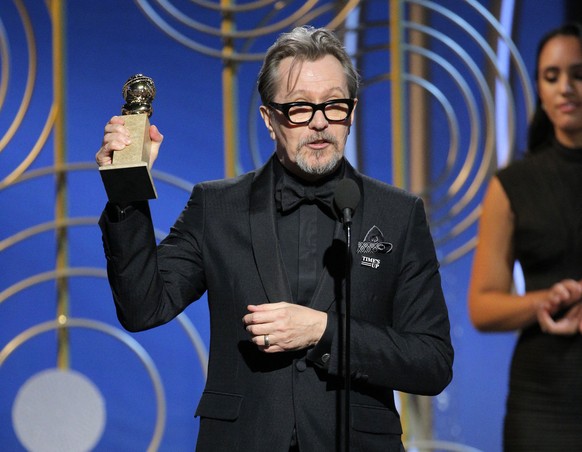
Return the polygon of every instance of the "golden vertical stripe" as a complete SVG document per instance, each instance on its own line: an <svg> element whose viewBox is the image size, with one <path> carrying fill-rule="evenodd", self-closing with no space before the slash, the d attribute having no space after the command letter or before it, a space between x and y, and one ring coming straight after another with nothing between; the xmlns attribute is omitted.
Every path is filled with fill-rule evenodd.
<svg viewBox="0 0 582 452"><path fill-rule="evenodd" d="M393 163L393 184L399 187L408 188L408 180L406 150L406 138L404 130L404 126L406 107L404 103L402 76L403 67L402 56L402 0L390 0L390 30L391 88L392 143Z"/></svg>
<svg viewBox="0 0 582 452"><path fill-rule="evenodd" d="M409 439L409 423L408 421L410 413L409 412L409 394L402 392L397 392L396 395L399 399L400 403L400 416L402 427L403 434L402 435L402 442L406 445Z"/></svg>
<svg viewBox="0 0 582 452"><path fill-rule="evenodd" d="M412 84L408 88L409 124L414 124L414 130L408 130L407 135L410 182L409 188L415 193L422 193L426 190L430 180L429 170L430 166L429 153L430 145L429 104L426 90L419 86ZM410 53L408 57L407 71L422 80L429 80L427 59L415 53ZM428 13L426 8L412 3L409 7L409 19L412 23L426 25ZM427 48L427 34L410 29L407 42L419 48ZM425 197L425 203L430 202L430 197ZM418 133L419 128L426 132Z"/></svg>
<svg viewBox="0 0 582 452"><path fill-rule="evenodd" d="M401 25L402 21L402 0L389 0L390 18L389 16L390 42L390 58L391 70L390 69L391 91L392 155L393 177L392 183L396 186L403 188L407 188L408 184L407 180L405 150L405 139L403 118L405 118L404 111L402 84L402 29ZM403 432L402 440L405 445L408 439L409 429L408 414L409 416L408 403L408 395L404 393L399 393L401 404L401 420Z"/></svg>
<svg viewBox="0 0 582 452"><path fill-rule="evenodd" d="M66 50L65 35L66 22L65 17L65 0L51 0L50 9L52 24L53 50L53 85L54 97L53 102L56 112L54 128L54 155L56 171L56 182L55 217L57 224L63 225L56 228L56 242L57 246L56 263L57 272L68 269L68 240L66 224L65 220L67 216L67 184L65 166L66 162L65 123L66 114L65 109L65 88L66 84L65 73ZM67 276L60 276L56 279L57 293L57 320L61 323L66 323L69 313L69 301L68 280ZM57 365L59 369L66 369L70 366L69 345L69 336L67 328L60 328L58 332Z"/></svg>
<svg viewBox="0 0 582 452"><path fill-rule="evenodd" d="M225 174L227 178L236 176L236 166L238 154L238 144L237 140L238 136L237 105L238 93L236 76L237 66L236 62L228 58L234 51L234 43L232 38L224 38L224 55L222 75L223 93L223 113ZM234 0L221 0L221 7L224 11L221 26L221 30L225 34L235 29L233 14L229 11L229 7L234 5Z"/></svg>

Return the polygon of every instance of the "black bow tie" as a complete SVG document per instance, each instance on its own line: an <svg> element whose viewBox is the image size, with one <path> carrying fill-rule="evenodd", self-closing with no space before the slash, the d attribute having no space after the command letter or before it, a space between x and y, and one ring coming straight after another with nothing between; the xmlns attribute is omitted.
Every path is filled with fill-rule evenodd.
<svg viewBox="0 0 582 452"><path fill-rule="evenodd" d="M280 184L276 190L275 195L278 206L282 212L287 212L292 210L304 202L309 203L317 203L333 212L333 202L334 194L333 187L328 183L320 187L312 186L303 186L293 183L288 183Z"/></svg>

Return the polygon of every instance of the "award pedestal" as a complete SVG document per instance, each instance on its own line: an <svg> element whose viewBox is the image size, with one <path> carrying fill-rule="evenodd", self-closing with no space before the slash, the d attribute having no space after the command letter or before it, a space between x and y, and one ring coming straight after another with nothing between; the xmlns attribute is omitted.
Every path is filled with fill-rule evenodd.
<svg viewBox="0 0 582 452"><path fill-rule="evenodd" d="M126 128L130 131L131 144L127 146L121 151L114 151L112 164L99 167L100 174L109 200L113 202L131 202L157 198L157 194L150 171L149 164L151 141L149 135L149 119L147 114L129 114L123 116Z"/></svg>

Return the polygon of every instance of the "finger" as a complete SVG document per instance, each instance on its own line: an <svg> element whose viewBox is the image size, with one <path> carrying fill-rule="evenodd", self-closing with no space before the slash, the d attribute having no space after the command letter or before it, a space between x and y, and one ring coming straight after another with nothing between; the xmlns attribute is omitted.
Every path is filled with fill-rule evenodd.
<svg viewBox="0 0 582 452"><path fill-rule="evenodd" d="M542 332L547 333L551 328L551 324L553 320L550 315L546 311L540 310L537 312L537 316L538 322L542 331Z"/></svg>
<svg viewBox="0 0 582 452"><path fill-rule="evenodd" d="M255 324L259 324L272 323L279 321L285 317L286 313L285 308L279 307L274 307L269 304L263 305L249 305L248 307L252 314L247 314L244 318L247 325Z"/></svg>
<svg viewBox="0 0 582 452"><path fill-rule="evenodd" d="M110 142L104 141L102 146L95 155L95 159L98 165L101 166L107 165L112 163L113 151L117 150L121 150L126 146L121 142Z"/></svg>
<svg viewBox="0 0 582 452"><path fill-rule="evenodd" d="M561 283L564 288L564 289L568 291L568 299L578 299L582 293L582 289L579 283L576 281L572 279L569 279L561 281Z"/></svg>
<svg viewBox="0 0 582 452"><path fill-rule="evenodd" d="M271 347L269 346L274 345L274 342L272 342L272 335L266 334L262 336L263 346L266 348Z"/></svg>
<svg viewBox="0 0 582 452"><path fill-rule="evenodd" d="M286 351L286 350L276 345L272 345L269 347L258 346L259 350L265 353L278 353Z"/></svg>
<svg viewBox="0 0 582 452"><path fill-rule="evenodd" d="M104 130L104 134L106 135L112 133L119 133L128 136L130 136L130 132L128 128L124 126L126 125L124 120L118 120L120 121L113 122L109 122L105 125Z"/></svg>
<svg viewBox="0 0 582 452"><path fill-rule="evenodd" d="M109 119L108 124L125 124L125 120L123 116L121 115L116 115L114 116Z"/></svg>
<svg viewBox="0 0 582 452"><path fill-rule="evenodd" d="M246 331L250 333L253 337L258 337L262 336L266 334L270 331L274 331L272 327L269 326L272 324L252 324L247 326L246 327Z"/></svg>
<svg viewBox="0 0 582 452"><path fill-rule="evenodd" d="M542 331L550 334L559 335L569 335L576 334L578 329L578 323L579 313L572 310L564 317L556 321L546 313L538 317Z"/></svg>
<svg viewBox="0 0 582 452"><path fill-rule="evenodd" d="M569 292L565 285L561 282L553 285L551 289L550 296L551 300L555 302L560 301L561 301L568 298L569 296Z"/></svg>
<svg viewBox="0 0 582 452"><path fill-rule="evenodd" d="M278 302L274 303L265 303L257 305L248 305L246 309L252 312L258 312L271 311L279 309L280 309L285 307L290 304L286 302Z"/></svg>
<svg viewBox="0 0 582 452"><path fill-rule="evenodd" d="M254 313L252 314L248 314L243 317L243 323L247 328L249 331L249 327L253 325L260 325L265 323L269 323L270 321L266 316L261 314L262 313Z"/></svg>
<svg viewBox="0 0 582 452"><path fill-rule="evenodd" d="M557 335L572 335L577 333L577 324L570 321L566 321L564 322L559 322L551 329L550 333Z"/></svg>
<svg viewBox="0 0 582 452"><path fill-rule="evenodd" d="M572 295L573 299L577 301L582 297L582 284L576 281L572 280L569 287Z"/></svg>
<svg viewBox="0 0 582 452"><path fill-rule="evenodd" d="M131 143L131 137L129 132L123 125L119 124L108 124L105 128L105 132L103 137L102 144L100 151L109 152L113 150L121 150L127 145Z"/></svg>
<svg viewBox="0 0 582 452"><path fill-rule="evenodd" d="M274 336L272 335L274 334L258 334L252 336L251 341L258 346L264 348L268 348L272 347L276 345L276 341Z"/></svg>

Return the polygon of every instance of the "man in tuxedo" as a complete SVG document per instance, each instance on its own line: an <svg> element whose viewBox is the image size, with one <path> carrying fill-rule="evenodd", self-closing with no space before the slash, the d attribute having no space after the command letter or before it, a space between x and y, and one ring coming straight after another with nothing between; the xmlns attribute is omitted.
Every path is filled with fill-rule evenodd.
<svg viewBox="0 0 582 452"><path fill-rule="evenodd" d="M360 174L344 158L344 148L357 106L358 75L340 41L328 30L300 27L280 36L268 51L257 82L262 101L260 112L276 150L263 167L233 179L196 184L185 208L166 237L157 247L147 201L121 205L108 203L100 220L110 282L120 323L131 332L166 324L207 291L211 326L208 378L196 414L201 419L197 451L333 451L341 447L341 388L345 385L342 373L342 304L346 298L346 239L341 214L332 199L340 179L353 179L362 196L353 214L351 279L349 433L351 451L402 451L401 426L392 391L429 395L439 394L452 379L453 351L450 340L448 315L440 283L439 267L422 202L418 197ZM106 126L103 143L95 158L100 166L110 164L113 151L122 152L130 138L122 117L113 117ZM151 125L152 164L164 137Z"/></svg>

